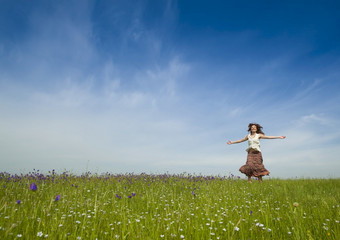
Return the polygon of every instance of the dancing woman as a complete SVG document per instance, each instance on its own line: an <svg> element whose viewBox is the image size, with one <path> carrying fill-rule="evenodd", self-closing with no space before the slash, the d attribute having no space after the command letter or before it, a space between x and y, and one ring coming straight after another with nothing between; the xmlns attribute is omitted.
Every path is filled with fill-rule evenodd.
<svg viewBox="0 0 340 240"><path fill-rule="evenodd" d="M269 175L270 172L265 168L263 164L263 160L260 147L260 139L283 139L287 137L283 136L266 136L262 130L262 126L256 123L250 123L248 126L248 130L249 134L242 139L235 141L228 141L227 144L229 145L243 142L248 140L248 148L245 150L248 152L246 164L241 167L239 171L243 173L248 177L248 180L251 184L251 177L257 177L262 184L262 176Z"/></svg>

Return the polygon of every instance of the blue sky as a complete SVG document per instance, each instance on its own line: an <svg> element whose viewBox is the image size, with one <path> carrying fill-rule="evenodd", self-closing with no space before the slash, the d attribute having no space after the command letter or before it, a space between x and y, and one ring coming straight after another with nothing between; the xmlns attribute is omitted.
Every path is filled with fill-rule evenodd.
<svg viewBox="0 0 340 240"><path fill-rule="evenodd" d="M247 143L227 146L226 141L242 139L247 133L248 122L259 122L267 135L287 135L286 140L261 140L264 162L272 177L339 177L340 164L337 153L340 148L339 118L340 114L340 21L338 1L102 1L2 1L0 12L0 154L1 171L14 173L28 172L34 169L68 171L80 174L85 171L123 173L127 172L216 174L227 175L231 173L241 175L237 170L245 163Z"/></svg>

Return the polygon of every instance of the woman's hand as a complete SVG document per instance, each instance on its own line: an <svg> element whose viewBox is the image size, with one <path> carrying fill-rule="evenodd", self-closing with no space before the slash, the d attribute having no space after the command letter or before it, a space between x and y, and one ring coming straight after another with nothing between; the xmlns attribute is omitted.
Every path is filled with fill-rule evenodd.
<svg viewBox="0 0 340 240"><path fill-rule="evenodd" d="M283 139L287 138L285 137L287 136L281 136L278 138Z"/></svg>
<svg viewBox="0 0 340 240"><path fill-rule="evenodd" d="M233 144L231 143L233 142L229 140L227 143L229 145Z"/></svg>

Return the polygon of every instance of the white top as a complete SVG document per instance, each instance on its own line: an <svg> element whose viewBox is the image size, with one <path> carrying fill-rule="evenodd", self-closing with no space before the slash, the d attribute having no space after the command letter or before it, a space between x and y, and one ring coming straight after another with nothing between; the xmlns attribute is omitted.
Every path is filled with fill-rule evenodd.
<svg viewBox="0 0 340 240"><path fill-rule="evenodd" d="M250 134L248 134L248 148L246 150L248 153L250 149L253 149L258 151L261 152L260 145L260 143L259 134L255 134L254 138L253 136L252 138Z"/></svg>

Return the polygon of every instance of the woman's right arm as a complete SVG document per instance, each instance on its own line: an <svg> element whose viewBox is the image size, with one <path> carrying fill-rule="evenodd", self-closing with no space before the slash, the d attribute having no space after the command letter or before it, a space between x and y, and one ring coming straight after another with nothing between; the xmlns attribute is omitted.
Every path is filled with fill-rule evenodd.
<svg viewBox="0 0 340 240"><path fill-rule="evenodd" d="M229 145L243 142L248 140L248 136L247 134L244 138L236 141L230 141L230 140L226 143Z"/></svg>

